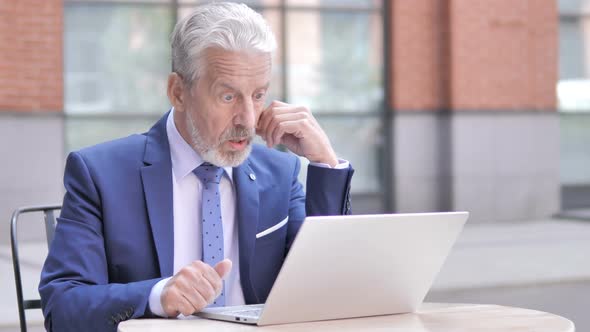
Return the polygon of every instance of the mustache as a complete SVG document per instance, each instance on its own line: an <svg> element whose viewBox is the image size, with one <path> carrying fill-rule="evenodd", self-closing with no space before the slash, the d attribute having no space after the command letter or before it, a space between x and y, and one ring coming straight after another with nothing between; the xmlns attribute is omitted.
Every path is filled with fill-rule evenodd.
<svg viewBox="0 0 590 332"><path fill-rule="evenodd" d="M222 137L222 141L233 140L251 140L255 137L255 132L254 128L247 128L243 126L236 126L230 128L223 133Z"/></svg>

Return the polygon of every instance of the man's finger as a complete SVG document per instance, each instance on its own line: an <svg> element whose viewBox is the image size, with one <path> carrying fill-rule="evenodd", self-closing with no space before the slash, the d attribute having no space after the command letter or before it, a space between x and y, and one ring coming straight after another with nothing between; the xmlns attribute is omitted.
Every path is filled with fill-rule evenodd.
<svg viewBox="0 0 590 332"><path fill-rule="evenodd" d="M267 140L270 144L275 145L280 143L280 136L276 136L281 124L288 121L292 121L308 119L308 114L301 112L290 113L282 114L275 116L267 128L266 134Z"/></svg>
<svg viewBox="0 0 590 332"><path fill-rule="evenodd" d="M205 280L205 282L208 282L213 289L214 289L216 293L222 286L222 281L217 272L216 272L214 268L207 264L203 264L201 271L201 273Z"/></svg>
<svg viewBox="0 0 590 332"><path fill-rule="evenodd" d="M269 106L262 110L262 111L258 119L256 126L257 129L262 128L265 123L265 119L269 116L269 114L274 106L272 102Z"/></svg>
<svg viewBox="0 0 590 332"><path fill-rule="evenodd" d="M274 135L273 139L280 143L282 139L283 135L291 135L298 139L304 138L304 133L309 123L308 119L299 119L301 120L286 121L281 123L277 128L272 134Z"/></svg>
<svg viewBox="0 0 590 332"><path fill-rule="evenodd" d="M178 309L179 305L179 301L181 301L180 297L182 296L178 293L176 289L172 290L173 289L165 289L162 294L161 300L161 304L164 311L167 317L176 317L181 313Z"/></svg>
<svg viewBox="0 0 590 332"><path fill-rule="evenodd" d="M304 118L308 116L306 113L293 107L287 107L285 108L280 108L278 111L276 108L269 112L267 116L263 121L259 129L260 135L267 143L267 147L271 147L280 142L278 142L273 140L273 136L272 134L277 125L281 122L287 120L294 120Z"/></svg>
<svg viewBox="0 0 590 332"><path fill-rule="evenodd" d="M284 106L292 106L289 104L278 100L274 100L273 103L277 105Z"/></svg>
<svg viewBox="0 0 590 332"><path fill-rule="evenodd" d="M222 288L222 282L217 273L211 266L200 261L195 261L191 266L191 276L189 280L189 284L188 289L183 289L183 293L189 301L194 304L196 308L202 308L215 299Z"/></svg>
<svg viewBox="0 0 590 332"><path fill-rule="evenodd" d="M215 298L217 291L205 277L203 277L192 285L190 292L185 293L185 295L198 310L206 305Z"/></svg>
<svg viewBox="0 0 590 332"><path fill-rule="evenodd" d="M289 113L298 112L298 107L293 105L283 106L274 106L272 105L264 111L261 114L256 127L264 132L269 123L276 115Z"/></svg>
<svg viewBox="0 0 590 332"><path fill-rule="evenodd" d="M225 259L220 262L216 264L214 268L217 273L221 279L224 279L231 270L232 266L232 261L228 259Z"/></svg>
<svg viewBox="0 0 590 332"><path fill-rule="evenodd" d="M198 310L195 308L194 304L183 295L181 295L181 296L178 300L176 308L177 311L186 316L190 315Z"/></svg>

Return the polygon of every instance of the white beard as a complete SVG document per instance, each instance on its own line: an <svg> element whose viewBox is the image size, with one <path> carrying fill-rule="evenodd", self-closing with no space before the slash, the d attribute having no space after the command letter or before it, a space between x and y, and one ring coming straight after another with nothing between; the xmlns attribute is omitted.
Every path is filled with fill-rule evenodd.
<svg viewBox="0 0 590 332"><path fill-rule="evenodd" d="M222 144L229 139L234 138L238 135L242 136L246 133L238 128L233 127L223 132L220 141L210 145L206 143L191 117L191 113L188 109L186 113L188 121L188 127L190 134L192 148L199 154L204 161L219 167L236 167L243 163L249 155L252 149L252 142L254 134L254 130L250 130L247 135L248 144L244 150L240 151L229 151L225 152L221 150Z"/></svg>

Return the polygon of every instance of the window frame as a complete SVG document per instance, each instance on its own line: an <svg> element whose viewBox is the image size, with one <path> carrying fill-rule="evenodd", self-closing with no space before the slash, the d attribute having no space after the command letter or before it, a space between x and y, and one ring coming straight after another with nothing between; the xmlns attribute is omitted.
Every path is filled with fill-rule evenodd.
<svg viewBox="0 0 590 332"><path fill-rule="evenodd" d="M383 28L381 35L383 49L381 58L382 64L381 85L383 99L376 110L348 111L340 111L327 109L317 110L313 113L319 121L323 120L349 118L375 119L381 123L376 153L378 160L375 161L378 166L377 175L380 186L375 192L354 192L353 196L372 202L379 201L381 206L376 212L394 211L393 194L393 147L393 113L387 102L390 98L390 82L387 74L390 68L390 9L391 4L385 0L373 1L373 5L350 6L326 5L291 5L288 0L278 0L276 4L267 6L263 5L249 4L251 8L257 11L272 10L278 11L280 23L280 34L277 38L282 47L278 50L281 58L280 69L281 73L279 97L286 102L290 101L289 90L288 33L287 18L288 14L293 12L340 13L361 13L369 15L373 14L380 15ZM193 6L204 1L195 1L190 3L186 1L170 0L64 0L64 8L70 4L98 5L109 5L156 6L171 6L172 22L176 22L182 9ZM66 123L68 119L74 120L95 119L120 121L125 120L151 120L155 121L162 115L148 112L133 112L118 110L88 114L65 113Z"/></svg>

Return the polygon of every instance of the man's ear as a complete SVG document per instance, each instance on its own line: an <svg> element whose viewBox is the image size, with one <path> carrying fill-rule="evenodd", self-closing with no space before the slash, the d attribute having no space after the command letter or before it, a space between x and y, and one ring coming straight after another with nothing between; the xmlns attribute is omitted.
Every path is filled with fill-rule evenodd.
<svg viewBox="0 0 590 332"><path fill-rule="evenodd" d="M167 94L170 102L174 108L174 109L180 111L178 112L183 112L185 103L184 95L184 91L185 87L181 76L174 72L168 75L167 90Z"/></svg>

